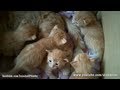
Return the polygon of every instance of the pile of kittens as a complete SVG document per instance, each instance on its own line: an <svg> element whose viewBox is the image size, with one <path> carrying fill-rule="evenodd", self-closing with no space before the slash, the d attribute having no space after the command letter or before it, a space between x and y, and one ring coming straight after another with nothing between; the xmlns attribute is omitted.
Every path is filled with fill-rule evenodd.
<svg viewBox="0 0 120 90"><path fill-rule="evenodd" d="M13 66L11 69L6 72L4 71L0 73L2 74L13 75L19 74L24 75L38 75L37 79L94 79L99 78L94 76L89 76L89 74L94 74L100 73L100 63L101 63L104 51L104 37L102 27L98 20L97 20L95 15L90 11L62 11L58 12L46 11L16 11L12 12L9 12L9 21L7 22L5 27L11 27L9 31L6 30L5 32L1 33L0 38L0 57L14 57L13 62L12 61ZM3 64L7 66L6 62ZM85 74L88 74L88 76L85 76ZM83 76L81 75L84 74Z"/></svg>

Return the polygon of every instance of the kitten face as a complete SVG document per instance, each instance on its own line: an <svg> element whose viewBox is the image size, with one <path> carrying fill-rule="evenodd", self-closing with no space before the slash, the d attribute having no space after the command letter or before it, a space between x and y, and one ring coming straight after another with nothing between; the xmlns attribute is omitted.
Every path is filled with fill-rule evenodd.
<svg viewBox="0 0 120 90"><path fill-rule="evenodd" d="M80 72L90 72L92 66L91 65L92 62L94 62L93 58L91 61L88 57L87 54L81 53L83 54L78 54L74 59L71 63L70 61L70 63L73 67L75 70L75 71Z"/></svg>
<svg viewBox="0 0 120 90"><path fill-rule="evenodd" d="M53 69L59 69L63 68L68 61L66 58L65 53L62 51L58 49L53 49L55 50L49 51L47 49L48 54L47 61L49 67Z"/></svg>
<svg viewBox="0 0 120 90"><path fill-rule="evenodd" d="M75 11L75 13L72 20L72 23L80 27L84 27L88 25L94 20L95 20L95 19L94 15L90 12L84 11Z"/></svg>

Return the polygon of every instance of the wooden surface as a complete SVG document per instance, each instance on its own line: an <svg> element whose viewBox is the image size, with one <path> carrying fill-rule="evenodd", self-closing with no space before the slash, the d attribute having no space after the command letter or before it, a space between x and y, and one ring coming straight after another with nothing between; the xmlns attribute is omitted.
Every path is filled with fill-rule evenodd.
<svg viewBox="0 0 120 90"><path fill-rule="evenodd" d="M120 79L120 11L103 11L101 12L102 16L102 20L104 33L105 39L105 45L104 60L103 58L104 62L104 73L107 74L116 74L119 76L106 76L103 78L108 79Z"/></svg>

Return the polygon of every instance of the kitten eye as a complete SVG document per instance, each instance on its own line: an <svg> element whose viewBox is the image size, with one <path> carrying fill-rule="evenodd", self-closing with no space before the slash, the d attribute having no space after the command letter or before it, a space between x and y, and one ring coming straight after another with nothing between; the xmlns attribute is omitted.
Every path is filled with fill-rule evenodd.
<svg viewBox="0 0 120 90"><path fill-rule="evenodd" d="M52 62L50 59L49 62Z"/></svg>

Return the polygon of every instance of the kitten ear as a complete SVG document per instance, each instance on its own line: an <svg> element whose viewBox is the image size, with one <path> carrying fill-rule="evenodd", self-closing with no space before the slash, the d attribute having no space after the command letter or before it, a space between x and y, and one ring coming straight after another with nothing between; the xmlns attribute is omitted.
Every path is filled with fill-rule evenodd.
<svg viewBox="0 0 120 90"><path fill-rule="evenodd" d="M64 38L63 38L60 43L62 44L62 45L66 43L68 41Z"/></svg>
<svg viewBox="0 0 120 90"><path fill-rule="evenodd" d="M52 52L52 50L46 50L47 54L48 53Z"/></svg>
<svg viewBox="0 0 120 90"><path fill-rule="evenodd" d="M50 37L54 35L56 31L57 29L58 31L58 25L55 25L52 29L48 37Z"/></svg>
<svg viewBox="0 0 120 90"><path fill-rule="evenodd" d="M58 29L58 25L56 25L52 28L54 29Z"/></svg>
<svg viewBox="0 0 120 90"><path fill-rule="evenodd" d="M76 61L72 61L69 63L73 66L78 62Z"/></svg>
<svg viewBox="0 0 120 90"><path fill-rule="evenodd" d="M64 59L64 60L67 64L69 61L68 59Z"/></svg>

